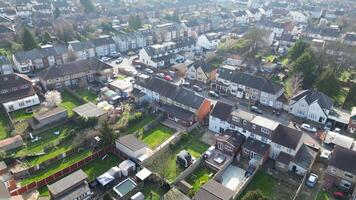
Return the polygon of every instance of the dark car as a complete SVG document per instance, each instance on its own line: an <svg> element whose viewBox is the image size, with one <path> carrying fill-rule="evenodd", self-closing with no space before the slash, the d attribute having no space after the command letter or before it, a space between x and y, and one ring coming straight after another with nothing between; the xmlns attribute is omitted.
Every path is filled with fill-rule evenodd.
<svg viewBox="0 0 356 200"><path fill-rule="evenodd" d="M200 87L196 85L193 85L193 90L197 92L201 92L203 89Z"/></svg>
<svg viewBox="0 0 356 200"><path fill-rule="evenodd" d="M251 106L250 109L251 111L259 114L262 114L263 112L261 109L256 106Z"/></svg>

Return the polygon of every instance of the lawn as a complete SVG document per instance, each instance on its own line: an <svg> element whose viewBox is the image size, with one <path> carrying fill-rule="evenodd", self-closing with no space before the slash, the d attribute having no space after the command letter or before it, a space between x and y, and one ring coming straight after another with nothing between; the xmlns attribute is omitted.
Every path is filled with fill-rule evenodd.
<svg viewBox="0 0 356 200"><path fill-rule="evenodd" d="M213 172L207 168L203 166L198 168L187 178L187 182L193 186L193 190L195 194L201 187L203 185L207 182L212 178L212 175L211 175Z"/></svg>
<svg viewBox="0 0 356 200"><path fill-rule="evenodd" d="M266 196L270 199L275 199L276 195L275 194L275 188L277 187L278 183L278 182L276 179L262 171L258 171L251 182L249 184L239 197L240 200L248 191L253 190L259 190Z"/></svg>
<svg viewBox="0 0 356 200"><path fill-rule="evenodd" d="M122 160L113 154L110 153L105 159L101 159L104 157L101 157L91 162L83 167L82 166L82 170L88 175L90 181L94 180L96 177L101 175L107 171L112 167L117 165L121 163Z"/></svg>
<svg viewBox="0 0 356 200"><path fill-rule="evenodd" d="M124 134L130 134L137 131L141 129L146 125L153 121L156 118L152 115L145 115L140 121L128 127L124 132Z"/></svg>
<svg viewBox="0 0 356 200"><path fill-rule="evenodd" d="M75 91L78 95L82 97L86 102L91 102L95 103L97 102L97 98L98 96L94 94L94 93L87 89L83 89Z"/></svg>
<svg viewBox="0 0 356 200"><path fill-rule="evenodd" d="M0 112L0 140L7 138L9 135L7 128L8 120L5 114L5 112Z"/></svg>
<svg viewBox="0 0 356 200"><path fill-rule="evenodd" d="M91 151L87 150L81 152L65 158L54 163L48 166L47 167L36 172L29 177L24 179L21 181L21 185L25 185L30 183L34 181L38 181L43 179L58 172L58 171L62 170L67 167L91 155L92 153Z"/></svg>
<svg viewBox="0 0 356 200"><path fill-rule="evenodd" d="M338 94L337 94L332 97L337 104L339 105L343 105L348 94L349 90L349 88L341 88L338 92Z"/></svg>
<svg viewBox="0 0 356 200"><path fill-rule="evenodd" d="M26 109L20 109L22 110L18 110L10 113L11 118L16 121L18 122L26 120L33 117L33 113L28 113L27 114Z"/></svg>
<svg viewBox="0 0 356 200"><path fill-rule="evenodd" d="M182 137L178 143L174 145L174 147L161 157L157 158L154 162L163 162L163 163L165 167L165 178L170 182L174 181L174 180L184 169L177 165L176 160L176 155L182 150L187 150L191 153L195 155L193 156L197 158L208 148L207 144L205 147L201 144L199 143L199 139L201 135L200 130L196 129L186 135L182 136ZM153 171L157 171L156 172L161 174L160 169L156 169L154 165L149 167L150 168L151 167Z"/></svg>
<svg viewBox="0 0 356 200"><path fill-rule="evenodd" d="M151 184L146 184L144 185L142 190L141 191L146 198L146 199L153 200L159 200L161 196L163 196L165 192L164 191L160 186L159 184L153 184L149 183Z"/></svg>
<svg viewBox="0 0 356 200"><path fill-rule="evenodd" d="M139 136L139 140L140 139L152 149L154 149L156 148L165 141L173 135L174 131L171 129L161 124L159 126L142 135Z"/></svg>
<svg viewBox="0 0 356 200"><path fill-rule="evenodd" d="M41 139L40 140L35 142L31 142L30 140L26 141L26 145L17 151L16 152L16 156L24 156L32 154L39 153L43 152L45 147L48 145L56 145L61 140L68 137L73 129L74 127L68 124L64 124L64 125L59 126L43 132L38 135ZM57 156L62 153L68 151L71 147L71 140L67 140L69 141L64 141L64 142L42 156L39 156L35 158L29 160L29 162L32 166L40 163ZM53 133L59 130L59 134L57 136Z"/></svg>
<svg viewBox="0 0 356 200"><path fill-rule="evenodd" d="M73 115L73 111L72 110L76 107L82 104L79 100L74 97L69 93L65 91L63 91L62 93L61 91L62 103L61 101L61 106L62 106L67 109L68 113L68 116L72 116Z"/></svg>
<svg viewBox="0 0 356 200"><path fill-rule="evenodd" d="M316 200L331 200L332 198L330 196L328 192L323 191L319 191L319 192L317 196Z"/></svg>

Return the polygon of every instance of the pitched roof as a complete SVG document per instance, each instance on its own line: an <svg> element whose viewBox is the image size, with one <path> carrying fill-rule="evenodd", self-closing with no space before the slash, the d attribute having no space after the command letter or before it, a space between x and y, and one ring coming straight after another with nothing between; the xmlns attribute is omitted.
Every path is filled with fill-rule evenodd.
<svg viewBox="0 0 356 200"><path fill-rule="evenodd" d="M292 149L296 149L299 143L302 136L302 132L298 130L290 128L286 126L279 124L275 131L274 132L272 137L272 141L285 147Z"/></svg>
<svg viewBox="0 0 356 200"><path fill-rule="evenodd" d="M103 62L96 58L89 58L89 59L77 61L72 62L57 66L52 66L45 69L39 73L39 78L43 80L53 79L55 78L62 77L66 75L69 75L78 73L82 72L86 72L90 70L101 71L107 69L111 69L111 66L106 63Z"/></svg>
<svg viewBox="0 0 356 200"><path fill-rule="evenodd" d="M193 198L195 200L228 200L232 199L234 192L226 187L219 183L214 180L211 180L209 181L201 187L201 189L197 192Z"/></svg>
<svg viewBox="0 0 356 200"><path fill-rule="evenodd" d="M306 90L302 91L293 97L291 99L297 102L301 99L305 99L305 100L309 105L313 103L314 102L318 102L318 103L322 109L326 109L329 110L332 108L333 104L333 100L328 96L321 92L314 90Z"/></svg>
<svg viewBox="0 0 356 200"><path fill-rule="evenodd" d="M12 29L6 26L2 25L0 25L0 33L13 33L16 32Z"/></svg>
<svg viewBox="0 0 356 200"><path fill-rule="evenodd" d="M74 49L72 50L79 51L80 51L93 48L95 46L88 40L84 41L74 41L69 43L69 45Z"/></svg>
<svg viewBox="0 0 356 200"><path fill-rule="evenodd" d="M57 195L61 193L64 192L71 187L76 185L81 182L83 182L88 179L88 177L84 171L80 169L76 171L53 183L48 185L48 188L52 195Z"/></svg>
<svg viewBox="0 0 356 200"><path fill-rule="evenodd" d="M147 147L147 145L141 141L139 140L134 136L130 134L119 138L117 141L117 142L131 150L135 152L136 151L141 150L143 148Z"/></svg>
<svg viewBox="0 0 356 200"><path fill-rule="evenodd" d="M205 99L204 97L198 95L194 92L185 88L179 88L178 92L174 99L177 102L187 106L195 109L199 109Z"/></svg>
<svg viewBox="0 0 356 200"><path fill-rule="evenodd" d="M304 144L300 147L300 148L297 153L292 160L293 162L306 169L309 169L313 163L316 157L318 152L310 147Z"/></svg>
<svg viewBox="0 0 356 200"><path fill-rule="evenodd" d="M262 142L258 140L254 139L250 137L249 136L244 144L243 143L243 148L245 148L256 153L260 155L265 155L266 152L270 149L270 145Z"/></svg>
<svg viewBox="0 0 356 200"><path fill-rule="evenodd" d="M100 38L97 38L93 40L91 40L91 41L95 47L102 46L102 45L106 45L115 44L114 40L110 37L104 37Z"/></svg>
<svg viewBox="0 0 356 200"><path fill-rule="evenodd" d="M347 172L352 173L355 175L356 175L356 151L351 150L340 146L335 146L334 150L332 151L331 156L329 160L329 165L330 165L337 168Z"/></svg>
<svg viewBox="0 0 356 200"><path fill-rule="evenodd" d="M230 105L222 102L221 101L217 101L217 102L212 110L210 115L221 120L226 121L230 118L230 115L233 109L233 106Z"/></svg>

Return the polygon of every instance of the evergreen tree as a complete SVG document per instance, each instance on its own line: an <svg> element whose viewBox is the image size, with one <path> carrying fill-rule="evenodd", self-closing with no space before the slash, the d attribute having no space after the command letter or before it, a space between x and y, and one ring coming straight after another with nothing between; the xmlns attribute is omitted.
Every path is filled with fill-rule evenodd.
<svg viewBox="0 0 356 200"><path fill-rule="evenodd" d="M37 43L35 37L31 31L29 29L25 28L24 29L22 35L21 41L22 39L23 49L26 50L30 50L38 47Z"/></svg>
<svg viewBox="0 0 356 200"><path fill-rule="evenodd" d="M249 191L243 196L241 200L268 200L268 198L262 194L260 190L252 190L254 191Z"/></svg>
<svg viewBox="0 0 356 200"><path fill-rule="evenodd" d="M288 55L288 59L289 57L290 61L294 61L300 57L308 47L308 44L301 40L298 40L289 50Z"/></svg>
<svg viewBox="0 0 356 200"><path fill-rule="evenodd" d="M311 50L307 50L292 64L292 73L296 74L297 73L302 73L303 79L303 88L305 88L306 89L311 87L314 83L315 82L316 70L315 56L313 52Z"/></svg>
<svg viewBox="0 0 356 200"><path fill-rule="evenodd" d="M333 96L337 94L340 89L340 84L335 72L334 71L331 67L329 67L321 73L316 82L316 86L318 90L324 93L329 96Z"/></svg>
<svg viewBox="0 0 356 200"><path fill-rule="evenodd" d="M90 0L80 0L81 5L84 7L84 12L86 13L90 13L94 11L95 11L95 7L92 1Z"/></svg>
<svg viewBox="0 0 356 200"><path fill-rule="evenodd" d="M100 130L101 136L104 143L104 145L109 145L113 144L115 139L113 130L110 126L107 121L104 121L101 125Z"/></svg>
<svg viewBox="0 0 356 200"><path fill-rule="evenodd" d="M56 7L54 11L54 18L57 19L60 15L60 11L58 7Z"/></svg>

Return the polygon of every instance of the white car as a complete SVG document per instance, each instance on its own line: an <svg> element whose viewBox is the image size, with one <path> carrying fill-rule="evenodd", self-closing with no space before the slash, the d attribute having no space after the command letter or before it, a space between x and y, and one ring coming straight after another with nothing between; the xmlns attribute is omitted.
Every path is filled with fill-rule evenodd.
<svg viewBox="0 0 356 200"><path fill-rule="evenodd" d="M306 182L306 185L310 187L314 187L316 185L318 178L319 177L315 174L313 173L312 172Z"/></svg>
<svg viewBox="0 0 356 200"><path fill-rule="evenodd" d="M301 128L307 131L315 133L316 131L317 133L317 129L314 127L308 124L304 123L301 125Z"/></svg>
<svg viewBox="0 0 356 200"><path fill-rule="evenodd" d="M118 64L122 63L123 62L123 58L121 57L120 57L116 59L115 63Z"/></svg>
<svg viewBox="0 0 356 200"><path fill-rule="evenodd" d="M107 62L111 59L107 57L103 57L102 56L101 61L106 62Z"/></svg>
<svg viewBox="0 0 356 200"><path fill-rule="evenodd" d="M157 73L156 76L160 78L164 78L165 76L165 74L163 73Z"/></svg>
<svg viewBox="0 0 356 200"><path fill-rule="evenodd" d="M148 68L147 67L144 71L150 74L153 74L154 72L152 69Z"/></svg>

